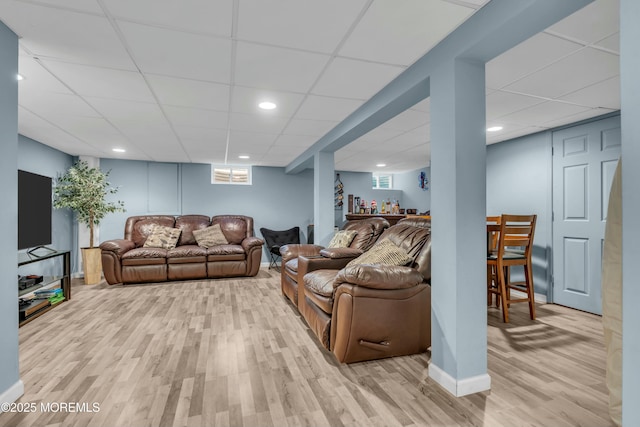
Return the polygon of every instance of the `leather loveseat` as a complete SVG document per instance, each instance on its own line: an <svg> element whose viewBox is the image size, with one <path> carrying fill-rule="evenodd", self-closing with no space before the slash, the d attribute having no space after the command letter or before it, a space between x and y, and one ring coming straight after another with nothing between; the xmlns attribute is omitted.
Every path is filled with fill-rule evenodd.
<svg viewBox="0 0 640 427"><path fill-rule="evenodd" d="M299 288L303 275L299 275L299 256L312 257L327 257L325 266L328 268L343 266L349 261L357 257L374 245L383 231L389 227L389 222L380 216L363 220L348 221L341 229L355 231L356 235L347 248L325 248L319 245L307 244L289 244L281 247L280 252L282 257L281 280L282 293L297 307L300 303Z"/></svg>
<svg viewBox="0 0 640 427"><path fill-rule="evenodd" d="M324 347L333 353L340 363L349 363L425 352L431 345L430 321L431 309L430 279L431 275L431 228L429 219L407 218L388 228L369 251L376 251L376 246L387 239L405 252L412 259L407 266L368 264L347 266L349 259L340 260L319 256L311 257L299 256L299 275L303 277L304 287L300 289L298 309L309 326Z"/></svg>
<svg viewBox="0 0 640 427"><path fill-rule="evenodd" d="M130 216L125 223L124 238L106 241L100 244L104 276L109 284L152 282L172 280L198 279L243 276L255 276L259 270L262 254L263 240L254 237L253 218L240 215L222 215L210 217L202 215L185 215L176 217L164 215ZM170 249L158 247L144 247L145 242L157 225L181 230L176 246ZM209 247L198 246L193 231L205 229L218 223L227 243Z"/></svg>

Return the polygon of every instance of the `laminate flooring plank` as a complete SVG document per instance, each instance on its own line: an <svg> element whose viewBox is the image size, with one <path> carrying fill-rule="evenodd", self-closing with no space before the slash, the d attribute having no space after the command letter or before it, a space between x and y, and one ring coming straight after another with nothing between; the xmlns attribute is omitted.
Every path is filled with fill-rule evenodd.
<svg viewBox="0 0 640 427"><path fill-rule="evenodd" d="M552 426L610 427L605 380L605 357L601 318L555 305L537 304L537 321L530 321L526 304L514 304L510 310L511 323L503 324L500 310L488 308L488 372L492 379L492 390L456 399L428 377L430 353L342 365L319 342L296 310L281 293L279 272L262 269L256 277L132 285L80 285L73 280L74 299L19 329L20 367L25 393L17 402L51 403L56 402L99 403L100 413L48 412L0 414L0 426L219 426L481 426L485 427Z"/></svg>

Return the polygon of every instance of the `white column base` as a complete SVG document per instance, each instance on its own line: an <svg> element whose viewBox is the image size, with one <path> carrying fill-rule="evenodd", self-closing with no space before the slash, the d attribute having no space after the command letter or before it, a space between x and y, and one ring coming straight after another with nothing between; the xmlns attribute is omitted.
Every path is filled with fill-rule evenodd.
<svg viewBox="0 0 640 427"><path fill-rule="evenodd" d="M489 375L485 374L458 380L454 378L444 371L432 363L429 364L428 375L431 378L446 390L453 395L459 397L484 391L490 390L491 383L491 379Z"/></svg>
<svg viewBox="0 0 640 427"><path fill-rule="evenodd" d="M23 381L19 380L7 390L0 394L0 403L12 403L21 397L24 393L24 386Z"/></svg>

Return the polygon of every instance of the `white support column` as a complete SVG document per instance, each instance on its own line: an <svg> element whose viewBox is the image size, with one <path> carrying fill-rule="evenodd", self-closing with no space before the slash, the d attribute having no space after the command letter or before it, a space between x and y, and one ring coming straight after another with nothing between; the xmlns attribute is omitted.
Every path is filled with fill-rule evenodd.
<svg viewBox="0 0 640 427"><path fill-rule="evenodd" d="M621 87L622 184L622 342L622 426L640 426L640 366L637 362L640 351L640 309L640 287L637 280L640 275L640 248L637 243L640 238L640 225L636 219L640 206L640 194L636 186L640 179L640 138L640 96L640 47L638 43L640 36L640 27L638 23L640 16L640 2L636 0L620 0L620 38L621 56L620 61Z"/></svg>
<svg viewBox="0 0 640 427"><path fill-rule="evenodd" d="M329 242L333 234L334 226L334 199L333 188L335 168L334 165L334 152L319 152L314 155L314 243L320 245L326 246Z"/></svg>
<svg viewBox="0 0 640 427"><path fill-rule="evenodd" d="M441 65L431 76L431 140L432 288L432 344L429 376L454 395L461 396L490 389L490 378L487 372L486 247L486 160L485 115L485 84L484 63L458 59Z"/></svg>

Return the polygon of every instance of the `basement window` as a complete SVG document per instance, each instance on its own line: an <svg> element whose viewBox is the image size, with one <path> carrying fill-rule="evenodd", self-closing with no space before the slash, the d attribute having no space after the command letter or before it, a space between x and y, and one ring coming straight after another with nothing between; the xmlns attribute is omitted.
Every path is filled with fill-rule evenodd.
<svg viewBox="0 0 640 427"><path fill-rule="evenodd" d="M251 166L241 166L219 165L212 165L211 174L211 183L216 184L252 185L252 171Z"/></svg>
<svg viewBox="0 0 640 427"><path fill-rule="evenodd" d="M372 189L392 189L392 174L372 174Z"/></svg>

